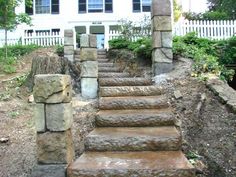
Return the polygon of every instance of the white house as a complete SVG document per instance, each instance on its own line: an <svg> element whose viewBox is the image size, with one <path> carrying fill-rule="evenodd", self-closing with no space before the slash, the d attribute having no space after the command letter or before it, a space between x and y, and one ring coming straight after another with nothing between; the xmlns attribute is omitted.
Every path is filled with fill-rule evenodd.
<svg viewBox="0 0 236 177"><path fill-rule="evenodd" d="M32 22L33 26L19 25L15 31L9 34L9 38L19 38L26 33L30 33L35 34L42 32L46 32L50 33L55 32L59 32L63 33L64 29L69 29L71 28L80 33L97 34L98 43L100 48L108 46L109 32L117 27L118 20L123 19L127 19L133 21L138 21L143 18L144 15L150 16L150 10L151 0L33 0L33 8L27 8L23 2L16 10L17 13L21 12L25 12L29 14L32 18ZM4 37L2 30L0 33L0 40Z"/></svg>

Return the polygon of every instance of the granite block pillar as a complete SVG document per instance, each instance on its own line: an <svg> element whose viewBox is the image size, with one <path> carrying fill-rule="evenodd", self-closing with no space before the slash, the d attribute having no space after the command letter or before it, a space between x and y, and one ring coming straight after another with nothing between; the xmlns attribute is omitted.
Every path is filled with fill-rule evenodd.
<svg viewBox="0 0 236 177"><path fill-rule="evenodd" d="M173 68L173 63L172 42L172 21L173 15L172 4L172 0L152 0L151 14L152 22L152 58L153 75L155 76L163 73L167 73L171 71Z"/></svg>

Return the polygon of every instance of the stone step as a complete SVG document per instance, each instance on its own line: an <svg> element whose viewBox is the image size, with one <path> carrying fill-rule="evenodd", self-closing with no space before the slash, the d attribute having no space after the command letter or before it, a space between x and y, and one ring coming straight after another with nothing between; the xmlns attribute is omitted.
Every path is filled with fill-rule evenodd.
<svg viewBox="0 0 236 177"><path fill-rule="evenodd" d="M110 62L112 63L104 62L106 63L98 63L98 67L114 67L114 63Z"/></svg>
<svg viewBox="0 0 236 177"><path fill-rule="evenodd" d="M143 78L100 78L99 81L100 86L143 86L152 85L152 83L153 83L151 79Z"/></svg>
<svg viewBox="0 0 236 177"><path fill-rule="evenodd" d="M99 67L98 70L100 72L120 72L120 69L116 67Z"/></svg>
<svg viewBox="0 0 236 177"><path fill-rule="evenodd" d="M80 49L76 49L74 52L75 55L80 55Z"/></svg>
<svg viewBox="0 0 236 177"><path fill-rule="evenodd" d="M163 109L153 110L147 109L144 109L140 110L102 110L97 113L96 118L96 125L100 127L141 127L152 126L150 127L157 126L166 126L175 125L175 118L173 114L170 109Z"/></svg>
<svg viewBox="0 0 236 177"><path fill-rule="evenodd" d="M88 135L85 139L85 146L86 150L91 151L157 151L166 150L170 151L175 150L179 150L181 147L181 136L177 129L173 126L168 126L166 127L116 127L100 128L96 128L90 133Z"/></svg>
<svg viewBox="0 0 236 177"><path fill-rule="evenodd" d="M107 56L105 55L98 55L98 57L97 55L98 59L107 59Z"/></svg>
<svg viewBox="0 0 236 177"><path fill-rule="evenodd" d="M107 59L98 59L96 60L100 63L112 63Z"/></svg>
<svg viewBox="0 0 236 177"><path fill-rule="evenodd" d="M100 87L100 96L103 97L109 97L126 96L151 96L160 95L164 93L164 91L162 87L156 86L122 86L118 87Z"/></svg>
<svg viewBox="0 0 236 177"><path fill-rule="evenodd" d="M118 97L101 97L99 100L99 106L100 110L117 110L136 109L155 109L168 108L169 106L169 104L167 98L163 95L159 96L136 96Z"/></svg>
<svg viewBox="0 0 236 177"><path fill-rule="evenodd" d="M183 153L180 151L167 151L153 152L145 151L143 152L86 152L68 167L67 173L68 177L131 177L195 177L195 171L193 167L187 160Z"/></svg>
<svg viewBox="0 0 236 177"><path fill-rule="evenodd" d="M110 73L106 72L99 72L98 74L98 78L125 78L126 76L126 78L130 76L130 74L129 73L115 72L108 72Z"/></svg>

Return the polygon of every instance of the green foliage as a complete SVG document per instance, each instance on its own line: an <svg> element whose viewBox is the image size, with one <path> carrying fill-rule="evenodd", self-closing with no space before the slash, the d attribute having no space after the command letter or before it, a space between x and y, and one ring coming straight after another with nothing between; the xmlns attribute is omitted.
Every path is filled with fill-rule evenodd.
<svg viewBox="0 0 236 177"><path fill-rule="evenodd" d="M128 46L129 46L131 42L125 38L119 37L120 38L110 40L109 43L109 47L112 49L121 49L128 48Z"/></svg>
<svg viewBox="0 0 236 177"><path fill-rule="evenodd" d="M16 72L16 68L15 65L17 61L18 57L22 56L29 53L38 48L39 48L39 46L33 45L21 46L23 45L16 45L14 46L9 46L8 49L9 54L7 58L4 57L4 48L0 48L0 71L2 71L9 74L12 73Z"/></svg>
<svg viewBox="0 0 236 177"><path fill-rule="evenodd" d="M206 11L208 12L201 13L187 12L183 13L183 15L186 19L191 20L231 20L231 17L228 16L227 13L218 11Z"/></svg>
<svg viewBox="0 0 236 177"><path fill-rule="evenodd" d="M225 66L227 64L228 64L233 61L236 63L234 50L235 48L233 47L236 43L235 37L232 38L226 41L216 41L203 38L198 38L196 34L197 33L190 33L182 37L174 37L173 50L174 54L176 55L180 55L188 58L192 58L195 62L193 66L193 76L200 76L205 73L211 73L219 76L223 79L230 80L232 80L234 74L234 70L227 70Z"/></svg>
<svg viewBox="0 0 236 177"><path fill-rule="evenodd" d="M176 0L173 0L173 4L174 16L174 20L175 22L179 20L178 19L181 17L182 11L182 7L178 4Z"/></svg>
<svg viewBox="0 0 236 177"><path fill-rule="evenodd" d="M138 57L144 58L146 59L150 59L151 61L151 55L152 51L151 40L150 38L142 38L136 41L137 42L132 42L128 47L128 49L132 50L137 56Z"/></svg>
<svg viewBox="0 0 236 177"><path fill-rule="evenodd" d="M57 56L62 56L60 57L64 56L64 46L59 45L57 46L56 47L56 53L59 55Z"/></svg>
<svg viewBox="0 0 236 177"><path fill-rule="evenodd" d="M80 37L81 37L80 33L77 32L76 35L76 42L78 45L79 48L80 46Z"/></svg>

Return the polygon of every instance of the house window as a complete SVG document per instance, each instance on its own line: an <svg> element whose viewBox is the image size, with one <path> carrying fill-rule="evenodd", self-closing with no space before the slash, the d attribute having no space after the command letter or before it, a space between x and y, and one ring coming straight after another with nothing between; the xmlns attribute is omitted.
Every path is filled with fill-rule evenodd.
<svg viewBox="0 0 236 177"><path fill-rule="evenodd" d="M150 12L151 10L151 0L142 0L142 11L145 12Z"/></svg>
<svg viewBox="0 0 236 177"><path fill-rule="evenodd" d="M140 11L145 12L150 12L151 8L151 0L133 0L133 12L142 12Z"/></svg>
<svg viewBox="0 0 236 177"><path fill-rule="evenodd" d="M79 13L86 13L87 10L86 5L86 0L79 0Z"/></svg>
<svg viewBox="0 0 236 177"><path fill-rule="evenodd" d="M112 12L113 12L113 5L112 0L105 0L105 12L109 12L107 13Z"/></svg>
<svg viewBox="0 0 236 177"><path fill-rule="evenodd" d="M35 0L35 6L36 14L45 14L50 13L50 0Z"/></svg>
<svg viewBox="0 0 236 177"><path fill-rule="evenodd" d="M99 12L103 12L103 0L88 0L88 12L93 13Z"/></svg>
<svg viewBox="0 0 236 177"><path fill-rule="evenodd" d="M97 13L104 12L109 13L113 12L113 0L78 0L78 12L81 13Z"/></svg>

